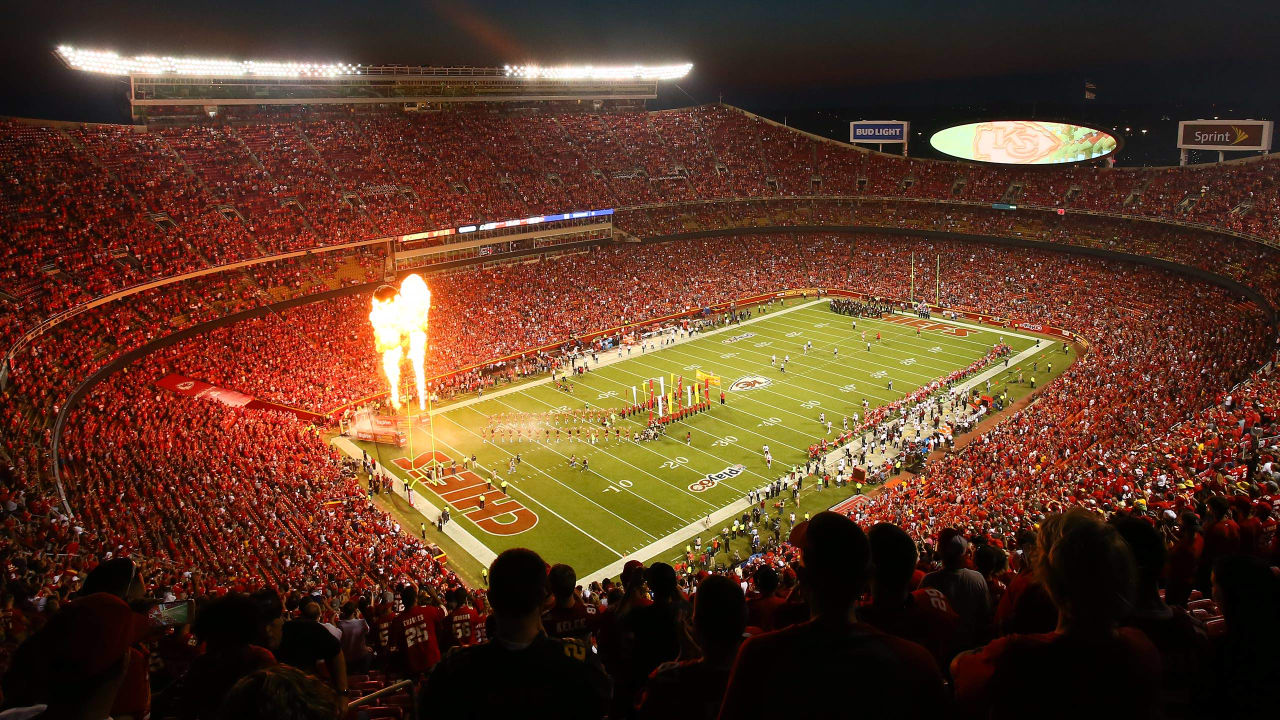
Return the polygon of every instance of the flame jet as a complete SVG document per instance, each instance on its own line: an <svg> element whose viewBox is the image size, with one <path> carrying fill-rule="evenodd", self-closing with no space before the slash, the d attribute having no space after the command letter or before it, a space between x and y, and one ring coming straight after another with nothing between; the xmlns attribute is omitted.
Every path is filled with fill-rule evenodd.
<svg viewBox="0 0 1280 720"><path fill-rule="evenodd" d="M383 370L389 384L391 404L397 409L401 408L400 387L400 368L404 355L406 335L408 340L408 355L413 366L420 409L425 410L426 389L425 374L425 359L427 347L427 330L431 293L420 275L412 274L405 277L398 292L393 286L383 285L374 292L369 319L374 331L376 349L382 356Z"/></svg>

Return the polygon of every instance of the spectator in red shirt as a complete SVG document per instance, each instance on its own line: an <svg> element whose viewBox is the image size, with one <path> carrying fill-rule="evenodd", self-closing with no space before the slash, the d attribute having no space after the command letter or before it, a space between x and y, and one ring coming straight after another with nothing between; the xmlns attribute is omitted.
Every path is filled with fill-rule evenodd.
<svg viewBox="0 0 1280 720"><path fill-rule="evenodd" d="M241 678L257 670L276 665L276 659L268 649L256 644L261 633L262 623L260 604L256 599L240 593L232 593L209 602L195 618L193 633L205 644L206 652L194 660L175 692L178 700L172 712L185 720L194 719L205 720L216 718L224 697Z"/></svg>
<svg viewBox="0 0 1280 720"><path fill-rule="evenodd" d="M80 593L84 596L102 592L114 595L134 607L147 605L142 599L144 592L144 580L136 562L129 558L115 558L99 565L90 572ZM141 720L149 715L151 702L149 678L149 651L144 643L138 643L130 652L129 668L116 696L111 712L112 717L121 720L135 718Z"/></svg>
<svg viewBox="0 0 1280 720"><path fill-rule="evenodd" d="M766 564L758 568L752 576L752 582L758 596L748 601L748 625L766 631L771 631L776 629L775 621L778 608L785 603L786 599L778 594L779 580L778 574L771 566Z"/></svg>
<svg viewBox="0 0 1280 720"><path fill-rule="evenodd" d="M556 564L550 569L548 579L551 592L554 598L554 604L542 616L543 627L550 636L560 638L572 638L589 642L595 630L598 617L595 606L583 602L575 591L577 578L575 570L571 566L564 564Z"/></svg>
<svg viewBox="0 0 1280 720"><path fill-rule="evenodd" d="M738 583L725 576L714 575L702 580L694 597L693 624L701 658L662 664L650 675L637 713L642 720L664 720L675 717L710 720L717 716L733 664L743 639L748 613L744 594Z"/></svg>
<svg viewBox="0 0 1280 720"><path fill-rule="evenodd" d="M633 560L626 563L620 577L624 594L618 599L610 598L609 604L600 615L597 636L600 658L612 678L623 677L627 672L634 646L634 639L627 630L625 622L636 609L651 604L645 579L643 563Z"/></svg>
<svg viewBox="0 0 1280 720"><path fill-rule="evenodd" d="M1158 588L1167 552L1163 537L1149 521L1128 515L1117 515L1111 521L1131 550L1137 567L1137 582L1134 605L1121 624L1142 630L1160 653L1163 670L1163 710L1168 717L1185 717L1193 714L1191 704L1203 679L1203 670L1209 655L1209 641L1203 625L1189 616L1185 608L1169 606L1160 596Z"/></svg>
<svg viewBox="0 0 1280 720"><path fill-rule="evenodd" d="M391 643L395 653L393 662L406 676L417 677L429 672L440 660L439 634L446 614L438 605L418 605L418 591L411 585L406 585L399 590L404 609L391 623ZM434 602L436 598L429 586L423 586Z"/></svg>
<svg viewBox="0 0 1280 720"><path fill-rule="evenodd" d="M1231 504L1225 496L1216 495L1208 499L1209 519L1203 530L1204 542L1198 577L1198 587L1207 594L1211 590L1210 573L1217 559L1239 553L1241 549L1240 527L1233 518Z"/></svg>
<svg viewBox="0 0 1280 720"><path fill-rule="evenodd" d="M1064 514L1047 518L1041 528L1039 576L1060 614L1056 632L1039 635L1015 635L999 638L982 648L956 656L952 666L957 701L964 712L975 717L1003 718L1024 717L1033 711L1038 717L1077 718L1092 716L1105 707L1107 715L1129 718L1152 718L1161 716L1159 697L1161 666L1158 651L1139 629L1119 627L1119 621L1131 606L1134 598L1135 568L1132 555L1117 531L1089 512L1076 507ZM1062 682L1069 683L1069 691L1059 692Z"/></svg>
<svg viewBox="0 0 1280 720"><path fill-rule="evenodd" d="M871 602L859 607L858 614L861 620L888 634L918 643L930 651L940 668L946 667L952 657L959 620L941 591L931 588L909 589L918 559L916 544L904 530L890 523L880 523L869 529L868 536L872 563L871 586Z"/></svg>
<svg viewBox="0 0 1280 720"><path fill-rule="evenodd" d="M479 634L478 629L482 627L484 622L481 615L475 608L471 606L468 591L463 587L458 587L449 592L447 602L449 609L447 623L450 630L451 645L465 647L479 642Z"/></svg>
<svg viewBox="0 0 1280 720"><path fill-rule="evenodd" d="M495 634L490 642L451 651L428 678L420 703L423 718L465 718L503 720L519 717L552 717L570 720L597 720L605 715L610 695L610 680L585 642L547 637L541 627L541 612L548 597L546 564L535 552L525 549L510 549L501 553L490 568L489 600L495 617Z"/></svg>
<svg viewBox="0 0 1280 720"><path fill-rule="evenodd" d="M26 708L48 718L103 718L109 716L131 660L133 645L142 639L146 629L145 617L135 612L120 598L108 593L97 593L80 598L70 603L51 618L48 624L19 647L13 658L13 664L3 679L6 708ZM21 717L35 717L30 711Z"/></svg>
<svg viewBox="0 0 1280 720"><path fill-rule="evenodd" d="M793 529L791 542L801 549L800 582L813 616L810 621L747 640L740 650L727 687L719 718L769 717L846 718L854 707L869 717L909 714L930 718L944 711L945 696L942 676L929 652L918 644L890 636L857 619L855 605L868 581L869 548L866 536L858 526L845 516L827 511ZM852 696L848 691L849 677L874 669L876 682ZM802 679L803 692L779 692L771 689L780 677Z"/></svg>
<svg viewBox="0 0 1280 720"><path fill-rule="evenodd" d="M1170 605L1185 606L1195 583L1196 570L1199 565L1204 546L1204 539L1200 532L1199 518L1195 513L1186 512L1181 515L1178 528L1179 534L1170 551L1167 567L1168 579L1165 598Z"/></svg>

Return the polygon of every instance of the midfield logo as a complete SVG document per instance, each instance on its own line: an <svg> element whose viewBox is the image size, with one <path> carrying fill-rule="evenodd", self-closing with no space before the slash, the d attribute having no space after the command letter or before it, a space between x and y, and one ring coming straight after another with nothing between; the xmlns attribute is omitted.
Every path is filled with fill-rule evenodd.
<svg viewBox="0 0 1280 720"><path fill-rule="evenodd" d="M743 391L760 389L768 386L772 384L772 379L754 375L750 375L739 379L730 386L730 391Z"/></svg>

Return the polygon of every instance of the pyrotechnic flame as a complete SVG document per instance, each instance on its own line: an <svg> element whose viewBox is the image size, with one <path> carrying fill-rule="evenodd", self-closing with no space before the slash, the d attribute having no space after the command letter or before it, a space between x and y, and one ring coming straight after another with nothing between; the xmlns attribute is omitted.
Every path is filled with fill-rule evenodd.
<svg viewBox="0 0 1280 720"><path fill-rule="evenodd" d="M427 347L427 327L430 304L430 291L420 276L412 273L403 280L398 294L392 286L382 286L374 295L369 319L374 329L376 350L382 354L383 371L389 383L391 404L397 409L401 407L400 388L400 365L404 355L404 339L407 334L409 343L409 357L413 366L420 409L425 410L426 389L425 376L425 359Z"/></svg>
<svg viewBox="0 0 1280 720"><path fill-rule="evenodd" d="M402 282L398 301L401 329L409 335L409 357L413 367L420 411L425 411L426 396L425 363L427 348L427 337L426 333L431 295L426 283L417 274L410 274Z"/></svg>

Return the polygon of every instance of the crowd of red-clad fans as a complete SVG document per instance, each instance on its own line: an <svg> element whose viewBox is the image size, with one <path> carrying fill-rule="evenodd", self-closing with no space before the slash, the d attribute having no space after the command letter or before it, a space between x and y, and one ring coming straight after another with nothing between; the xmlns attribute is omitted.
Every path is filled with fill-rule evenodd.
<svg viewBox="0 0 1280 720"><path fill-rule="evenodd" d="M581 209L752 198L825 196L923 199L978 204L997 202L1170 220L1266 238L1277 237L1280 195L1274 158L1202 167L1146 170L1079 168L1044 170L913 160L866 152L806 135L726 106L705 106L661 112L512 112L484 109L416 114L311 108L249 114L210 124L154 129L104 125L59 126L0 121L0 163L7 169L0 191L0 229L9 240L0 259L0 286L14 310L30 319L52 315L114 290L204 267L306 248L347 243L408 232Z"/></svg>
<svg viewBox="0 0 1280 720"><path fill-rule="evenodd" d="M887 488L850 519L821 515L779 555L758 558L727 578L628 568L620 585L577 589L573 576L522 553L505 554L491 569L489 595L466 591L423 543L374 506L351 468L295 417L176 397L151 385L164 372L196 368L237 389L322 408L346 399L340 382L309 388L336 364L374 363L361 295L309 305L220 330L246 343L197 337L172 346L97 386L73 412L62 441L63 479L75 515L68 517L40 481L41 445L7 435L5 643L33 638L11 658L4 688L8 706L102 702L117 716L205 717L305 699L319 717L336 716L344 698L404 676L423 680L418 692L380 706L395 715L415 701L423 716L492 716L545 702L557 716L752 716L771 708L807 714L831 707L879 710L915 701L921 711L1003 716L1026 712L1040 675L1073 678L1074 695L1039 714L1076 715L1100 704L1140 715L1235 716L1265 707L1265 688L1275 680L1275 519L1280 387L1266 370L1236 387L1276 352L1258 309L1208 284L1140 266L980 243L864 234L853 239L814 234L718 238L604 249L570 260L436 277L438 370L611 325L709 305L767 287L846 287L889 297L905 295L913 253L926 287L940 265L944 305L1071 328L1090 341L1090 350L1030 405L911 481ZM137 633L124 602L142 594L161 600L198 600L193 625ZM662 283L662 271L692 254L724 263L700 282ZM118 653L68 654L65 633L117 627L98 644ZM76 694L29 678L51 667L75 679ZM873 674L876 682L849 692L852 673ZM441 660L442 645L467 645L492 640ZM807 679L803 692L786 693L788 673ZM507 305L490 301L517 286L522 291Z"/></svg>
<svg viewBox="0 0 1280 720"><path fill-rule="evenodd" d="M840 287L892 298L940 284L942 305L1073 329L1091 349L1027 407L909 481L886 488L849 518L820 514L783 548L721 577L628 567L620 585L578 588L572 570L514 550L491 567L489 593L467 591L427 544L379 510L351 467L296 417L172 396L152 382L175 371L283 404L324 413L382 390L362 293L262 314L263 305L380 279L384 261L379 249L301 256L166 284L65 318L12 359L4 397L0 621L5 717L339 717L347 699L405 676L417 682L358 711L372 717L434 716L687 717L853 714L1252 717L1271 711L1280 635L1276 581L1280 385L1262 365L1276 359L1272 335L1256 307L1213 286L1140 266L997 245L863 232L839 236L810 232L601 247L584 254L435 276L430 375L454 373L441 387L451 392L546 368L542 354L476 372L464 368L611 327L786 287ZM838 147L721 106L657 113L325 113L289 110L248 122L151 130L102 126L56 128L0 122L0 224L9 240L0 256L0 336L6 348L42 320L127 286L245 259L411 231L590 207L665 204L618 214L618 226L639 237L765 225L888 227L1029 239L1152 256L1224 275L1280 299L1280 262L1261 244L1212 232L1075 212L1154 217L1270 238L1277 236L1277 164L1271 159L1194 169L1038 171L904 160ZM98 385L72 411L58 451L66 505L48 480L53 420L92 372L164 335L248 310L258 316L167 347ZM1065 217L906 201L901 198L1068 207ZM168 603L148 622L130 610L145 597Z"/></svg>

